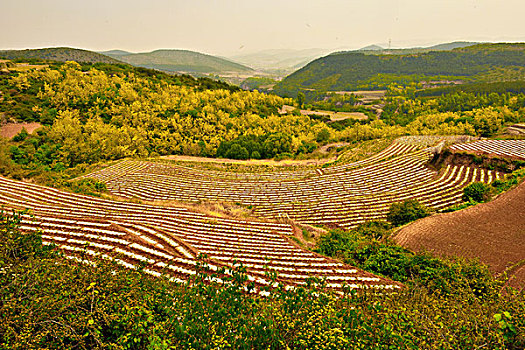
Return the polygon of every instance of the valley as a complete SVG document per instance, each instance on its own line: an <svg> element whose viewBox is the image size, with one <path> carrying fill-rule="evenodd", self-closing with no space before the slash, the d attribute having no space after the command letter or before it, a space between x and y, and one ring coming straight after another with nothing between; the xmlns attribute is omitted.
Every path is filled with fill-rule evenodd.
<svg viewBox="0 0 525 350"><path fill-rule="evenodd" d="M386 49L372 46L354 51L329 53L321 50L278 50L231 57L242 63L189 50L158 50L140 53L117 50L96 52L67 48L0 51L0 207L0 278L5 326L0 326L0 347L36 348L49 343L51 347L122 348L373 348L382 343L389 348L519 348L525 341L523 202L525 170L525 96L523 44L456 42L424 48Z"/></svg>

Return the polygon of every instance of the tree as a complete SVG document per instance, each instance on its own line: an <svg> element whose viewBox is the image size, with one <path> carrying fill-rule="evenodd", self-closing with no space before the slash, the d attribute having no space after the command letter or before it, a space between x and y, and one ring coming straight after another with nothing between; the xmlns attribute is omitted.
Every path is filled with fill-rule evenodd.
<svg viewBox="0 0 525 350"><path fill-rule="evenodd" d="M249 157L249 153L247 149L235 143L230 148L227 152L226 154L227 158L236 159L248 159Z"/></svg>
<svg viewBox="0 0 525 350"><path fill-rule="evenodd" d="M291 151L291 147L292 143L291 137L282 133L274 133L276 134L269 135L266 139L263 144L264 153L267 158L272 158L281 153L286 153Z"/></svg>
<svg viewBox="0 0 525 350"><path fill-rule="evenodd" d="M303 92L299 92L297 95L297 101L300 109L301 108L305 105L304 104L306 98L304 93Z"/></svg>
<svg viewBox="0 0 525 350"><path fill-rule="evenodd" d="M395 226L399 226L424 217L428 216L430 213L429 209L414 199L409 199L402 202L392 204L387 215L387 220Z"/></svg>
<svg viewBox="0 0 525 350"><path fill-rule="evenodd" d="M470 184L464 188L463 193L462 199L465 201L486 202L490 198L491 189L490 186L482 182L475 182Z"/></svg>
<svg viewBox="0 0 525 350"><path fill-rule="evenodd" d="M322 143L323 143L329 140L331 135L330 136L330 131L326 128L322 128L318 133L316 137L317 142Z"/></svg>

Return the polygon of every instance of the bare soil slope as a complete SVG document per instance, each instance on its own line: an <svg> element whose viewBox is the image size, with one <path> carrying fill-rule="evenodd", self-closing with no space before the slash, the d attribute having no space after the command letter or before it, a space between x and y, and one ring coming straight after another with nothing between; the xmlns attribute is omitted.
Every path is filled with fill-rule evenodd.
<svg viewBox="0 0 525 350"><path fill-rule="evenodd" d="M400 230L395 237L396 242L415 251L424 250L433 251L439 255L450 256L458 256L470 258L478 258L489 266L494 273L500 273L525 258L525 182L516 188L502 195L492 202L478 205L461 211L436 215L417 221ZM525 272L515 276L520 279L519 284L525 287ZM518 284L518 281L514 281L514 285Z"/></svg>
<svg viewBox="0 0 525 350"><path fill-rule="evenodd" d="M33 123L8 123L4 125L0 126L0 137L10 139L22 131L24 127L28 133L31 134L37 129L43 126L41 124L36 122L31 122Z"/></svg>

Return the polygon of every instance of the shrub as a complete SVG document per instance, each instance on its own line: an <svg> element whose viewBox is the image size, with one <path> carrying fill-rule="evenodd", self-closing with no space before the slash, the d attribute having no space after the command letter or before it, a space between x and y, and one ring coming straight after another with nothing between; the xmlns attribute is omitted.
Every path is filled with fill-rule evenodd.
<svg viewBox="0 0 525 350"><path fill-rule="evenodd" d="M491 190L490 186L482 182L475 182L470 184L464 188L463 193L462 200L467 201L484 202L490 199Z"/></svg>
<svg viewBox="0 0 525 350"><path fill-rule="evenodd" d="M414 199L409 199L399 203L393 203L390 207L389 211L387 215L387 220L395 226L399 226L424 217L428 216L430 213L429 209Z"/></svg>
<svg viewBox="0 0 525 350"><path fill-rule="evenodd" d="M96 196L100 194L100 192L106 192L106 187L105 183L92 178L85 178L83 179L77 180L69 183L69 187L73 192L88 195L94 195Z"/></svg>
<svg viewBox="0 0 525 350"><path fill-rule="evenodd" d="M388 222L382 221L368 221L360 225L355 229L358 233L366 237L375 239L379 239L388 237L391 233L391 226Z"/></svg>
<svg viewBox="0 0 525 350"><path fill-rule="evenodd" d="M323 128L323 129L319 131L316 137L316 141L320 143L323 143L329 140L330 138L330 133L328 129L327 128Z"/></svg>
<svg viewBox="0 0 525 350"><path fill-rule="evenodd" d="M22 129L18 134L13 137L13 141L16 142L20 142L25 140L28 136L29 135L26 129L24 128L22 128Z"/></svg>

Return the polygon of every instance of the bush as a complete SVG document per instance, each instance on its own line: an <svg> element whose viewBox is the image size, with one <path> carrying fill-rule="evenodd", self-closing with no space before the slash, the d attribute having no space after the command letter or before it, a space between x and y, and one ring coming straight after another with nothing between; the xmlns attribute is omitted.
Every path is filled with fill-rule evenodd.
<svg viewBox="0 0 525 350"><path fill-rule="evenodd" d="M13 137L13 141L16 142L20 142L25 140L28 136L29 135L26 129L24 128L22 128L22 129L18 134Z"/></svg>
<svg viewBox="0 0 525 350"><path fill-rule="evenodd" d="M92 195L99 196L101 192L106 192L106 185L105 183L92 178L85 178L79 180L73 181L68 183L69 187L73 192L88 195Z"/></svg>
<svg viewBox="0 0 525 350"><path fill-rule="evenodd" d="M410 199L399 203L393 203L390 207L389 211L387 215L387 220L395 226L399 226L424 217L430 215L429 209L414 199Z"/></svg>
<svg viewBox="0 0 525 350"><path fill-rule="evenodd" d="M475 182L470 184L464 188L463 193L462 200L467 201L484 202L490 199L491 194L491 190L490 186L482 182Z"/></svg>
<svg viewBox="0 0 525 350"><path fill-rule="evenodd" d="M391 226L388 222L382 221L368 221L360 225L355 229L358 233L368 238L379 239L388 237L391 233Z"/></svg>
<svg viewBox="0 0 525 350"><path fill-rule="evenodd" d="M320 143L323 143L329 140L330 138L330 133L328 129L327 128L323 128L323 129L319 131L316 137L316 141Z"/></svg>

